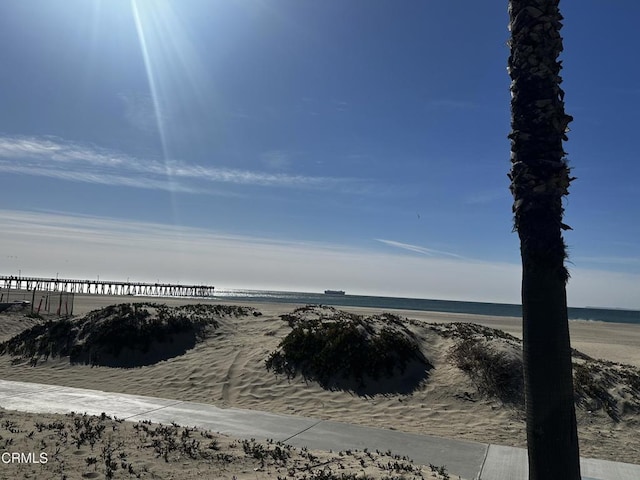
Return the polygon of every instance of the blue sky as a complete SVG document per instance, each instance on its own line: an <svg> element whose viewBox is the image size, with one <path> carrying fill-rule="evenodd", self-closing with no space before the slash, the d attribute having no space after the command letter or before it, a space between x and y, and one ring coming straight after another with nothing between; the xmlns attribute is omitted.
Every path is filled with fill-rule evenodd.
<svg viewBox="0 0 640 480"><path fill-rule="evenodd" d="M216 286L314 291L340 287L351 293L518 303L519 295L519 245L512 223L507 174L509 167L509 103L507 2L352 0L348 1L252 0L35 0L0 2L0 172L3 180L0 209L3 274L123 279L212 284ZM569 304L640 308L640 164L637 160L637 113L640 109L640 66L633 59L635 21L640 14L638 2L585 0L580 5L563 1L565 50L563 57L567 112L575 117L565 148L576 177L566 204L572 278L568 288Z"/></svg>

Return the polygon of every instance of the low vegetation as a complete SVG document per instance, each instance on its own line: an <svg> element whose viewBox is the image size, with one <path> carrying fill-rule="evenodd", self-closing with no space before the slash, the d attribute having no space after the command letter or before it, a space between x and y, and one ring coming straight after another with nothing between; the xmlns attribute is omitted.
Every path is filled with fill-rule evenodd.
<svg viewBox="0 0 640 480"><path fill-rule="evenodd" d="M376 479L395 480L450 479L445 466L424 466L414 464L410 459L390 452L347 450L336 452L315 451L269 440L237 439L196 427L181 426L176 423L160 424L148 421L130 422L103 414L96 416L75 413L65 414L29 414L0 410L0 447L7 451L30 452L30 462L3 465L3 474L15 478L36 478L46 480L70 478L140 479L177 478L192 480L203 478L231 478L240 480L273 479L317 480Z"/></svg>
<svg viewBox="0 0 640 480"><path fill-rule="evenodd" d="M455 339L455 343L449 353L450 359L472 379L480 394L518 408L524 408L522 345L519 339L501 331L473 324L463 323L453 323L434 326L443 336ZM576 406L584 411L595 412L602 411L615 422L619 422L625 414L640 414L640 369L631 366L595 359L574 349L572 353L573 361L574 387Z"/></svg>
<svg viewBox="0 0 640 480"><path fill-rule="evenodd" d="M455 342L449 353L449 357L455 365L466 373L474 383L479 393L484 396L497 399L507 405L520 406L524 404L523 383L523 367L520 340L504 332L474 324L466 323L453 323L436 326L444 337L454 338Z"/></svg>
<svg viewBox="0 0 640 480"><path fill-rule="evenodd" d="M290 378L300 374L306 379L316 381L324 388L349 390L364 394L371 393L388 393L401 390L405 393L416 388L427 376L432 364L425 358L411 332L397 316L387 314L365 317L338 310L332 307L320 307L308 306L297 309L291 314L281 316L292 329L266 361L266 368ZM403 381L389 382L391 378Z"/></svg>
<svg viewBox="0 0 640 480"><path fill-rule="evenodd" d="M592 412L602 410L612 419L617 422L626 414L640 414L640 369L631 366L600 360L594 360L588 358L581 362L574 361L573 369L574 373L574 387L577 405L585 410Z"/></svg>
<svg viewBox="0 0 640 480"><path fill-rule="evenodd" d="M18 362L28 358L32 365L49 358L69 357L71 363L79 363L117 367L132 367L150 364L185 353L219 326L218 319L222 316L248 315L255 312L253 308L221 305L189 305L170 307L164 304L148 303L122 303L93 311L80 318L73 319L48 320L28 328L0 345L0 354L9 354L17 357Z"/></svg>

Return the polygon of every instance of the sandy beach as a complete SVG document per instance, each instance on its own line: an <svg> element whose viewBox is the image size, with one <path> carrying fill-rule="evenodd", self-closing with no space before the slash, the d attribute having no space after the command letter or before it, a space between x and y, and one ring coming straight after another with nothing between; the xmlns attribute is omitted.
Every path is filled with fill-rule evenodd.
<svg viewBox="0 0 640 480"><path fill-rule="evenodd" d="M526 446L524 417L521 412L498 401L477 395L471 379L446 360L448 346L442 338L425 336L420 329L420 323L470 322L498 329L521 338L520 319L510 318L395 310L395 314L415 320L413 328L435 367L427 382L410 394L358 395L351 392L325 390L316 383L297 377L289 379L265 370L265 361L291 329L279 316L293 311L297 305L245 303L260 311L262 315L222 319L216 334L184 354L152 365L129 369L70 364L68 358L50 359L34 367L25 362L14 363L8 355L0 356L0 378L153 396L209 403L224 407L237 407L313 417L397 430L520 447ZM639 417L635 413L627 415L617 423L603 413L578 410L581 456L636 463L640 457ZM592 357L640 367L640 325L571 321L572 347ZM110 304L149 300L144 298L76 295L73 314L77 316ZM37 321L30 318L0 317L0 341L4 341ZM376 309L344 307L346 311L369 315L382 312ZM173 305L198 302L174 299L150 299Z"/></svg>

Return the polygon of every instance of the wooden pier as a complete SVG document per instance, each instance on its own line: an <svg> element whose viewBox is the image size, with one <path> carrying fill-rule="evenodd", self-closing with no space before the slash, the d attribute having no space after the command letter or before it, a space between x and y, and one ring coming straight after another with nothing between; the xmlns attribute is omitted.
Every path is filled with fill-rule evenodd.
<svg viewBox="0 0 640 480"><path fill-rule="evenodd" d="M187 285L160 283L152 283L94 280L86 280L51 278L0 276L0 287L6 289L25 290L32 291L65 292L77 294L118 295L129 295L175 297L209 297L214 295L214 286L202 285Z"/></svg>

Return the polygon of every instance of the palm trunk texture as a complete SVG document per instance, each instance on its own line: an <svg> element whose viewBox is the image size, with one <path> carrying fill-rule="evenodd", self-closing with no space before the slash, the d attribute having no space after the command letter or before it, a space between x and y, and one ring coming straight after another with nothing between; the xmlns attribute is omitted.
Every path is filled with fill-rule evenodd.
<svg viewBox="0 0 640 480"><path fill-rule="evenodd" d="M561 221L564 211L562 201L572 180L563 147L571 117L565 114L560 72L562 63L557 60L562 50L561 23L562 17L558 9L559 0L510 0L509 5L511 39L508 69L511 80L511 169L510 173L515 229L520 237L522 262L523 348L529 468L529 480L580 480L579 454L574 402L571 353L567 312L566 285L569 275L563 263L567 253L561 231L570 228Z"/></svg>

